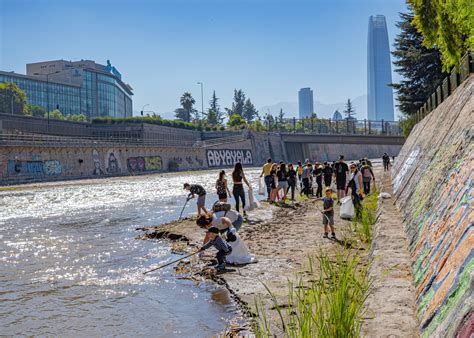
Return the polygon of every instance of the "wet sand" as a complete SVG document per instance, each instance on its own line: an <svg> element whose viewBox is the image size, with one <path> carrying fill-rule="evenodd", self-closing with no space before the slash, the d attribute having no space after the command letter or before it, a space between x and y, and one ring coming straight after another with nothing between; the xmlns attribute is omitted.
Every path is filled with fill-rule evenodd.
<svg viewBox="0 0 474 338"><path fill-rule="evenodd" d="M242 266L227 265L228 272L217 274L208 265L214 258L214 249L207 250L202 258L194 257L185 263L175 266L177 274L184 278L189 278L197 280L210 279L226 287L241 309L244 317L251 319L254 308L256 295L261 295L266 308L270 309L271 316L277 316L276 310L272 310L271 300L265 289L264 284L269 287L277 298L279 304L287 304L288 280L293 280L296 272L303 272L304 278L311 278L308 269L308 257L313 256L322 250L330 255L345 246L350 246L352 250L363 250L367 252L367 247L355 240L355 235L351 229L351 222L339 218L339 207L335 204L335 224L338 241L323 238L322 216L316 207L322 210L322 200L311 198L291 204L280 206L274 206L262 201L262 208L248 213L248 222L244 223L239 233L252 254L256 255L259 262ZM202 243L205 231L196 226L193 219L186 219L179 222L173 222L148 229L147 233L139 235L140 239L158 238L170 238L173 242L173 246L177 252L192 252L198 249ZM244 333L250 326L247 320L246 325L235 327L230 331ZM344 244L343 240L351 238L351 244Z"/></svg>

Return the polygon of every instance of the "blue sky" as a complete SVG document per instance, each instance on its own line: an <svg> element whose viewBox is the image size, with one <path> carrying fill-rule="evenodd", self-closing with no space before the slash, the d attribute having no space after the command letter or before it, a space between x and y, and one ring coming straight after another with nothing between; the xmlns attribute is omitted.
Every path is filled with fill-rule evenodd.
<svg viewBox="0 0 474 338"><path fill-rule="evenodd" d="M143 105L150 104L147 108L167 117L179 104L179 97L185 91L191 91L200 110L200 88L197 82L203 81L205 107L214 89L222 106L230 106L234 88L242 88L258 108L284 101L296 101L299 88L309 86L313 88L316 100L326 103L340 102L366 93L366 48L368 15L382 14L386 16L391 45L397 32L395 25L400 11L406 11L405 0L329 0L325 1L295 0L280 1L262 0L177 0L173 1L119 0L0 0L0 70L26 73L26 63L58 59L74 60L91 59L104 64L108 58L123 75L123 79L134 88L134 111L139 111Z"/></svg>

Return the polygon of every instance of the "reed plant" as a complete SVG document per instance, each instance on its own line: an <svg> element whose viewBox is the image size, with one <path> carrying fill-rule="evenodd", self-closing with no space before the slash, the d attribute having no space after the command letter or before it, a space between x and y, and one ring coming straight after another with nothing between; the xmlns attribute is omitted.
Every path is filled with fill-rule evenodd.
<svg viewBox="0 0 474 338"><path fill-rule="evenodd" d="M379 194L377 192L370 195L367 195L362 202L360 212L357 218L353 219L353 225L356 233L359 239L364 242L369 244L372 242L373 230L373 226L376 221L376 216L378 204L378 198Z"/></svg>
<svg viewBox="0 0 474 338"><path fill-rule="evenodd" d="M280 305L274 293L264 284L267 291L270 296L273 307L277 313L277 319L270 320L270 315L264 305L262 298L257 298L255 303L256 317L253 322L253 329L256 337L284 336L289 337L356 337L361 335L362 318L364 313L363 308L373 281L368 272L369 266L360 264L360 256L344 250L337 253L334 258L330 258L326 253L321 252L315 257L309 257L311 281L305 282L301 274L297 276L295 281L288 281L288 289L287 304ZM318 274L313 270L313 266L316 261L319 269Z"/></svg>

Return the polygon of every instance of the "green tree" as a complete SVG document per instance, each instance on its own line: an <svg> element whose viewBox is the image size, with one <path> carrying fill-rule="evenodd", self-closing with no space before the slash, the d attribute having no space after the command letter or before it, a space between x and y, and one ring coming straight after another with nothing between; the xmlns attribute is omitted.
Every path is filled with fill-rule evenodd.
<svg viewBox="0 0 474 338"><path fill-rule="evenodd" d="M272 130L276 127L275 118L271 115L270 111L264 115L264 123L268 129L268 130Z"/></svg>
<svg viewBox="0 0 474 338"><path fill-rule="evenodd" d="M353 119L355 114L355 110L350 99L348 99L346 105L346 109L343 111L346 116L346 119Z"/></svg>
<svg viewBox="0 0 474 338"><path fill-rule="evenodd" d="M24 112L28 114L28 111L26 107L27 102L27 98L25 92L18 87L15 83L6 82L4 83L0 83L0 112L10 114L23 114Z"/></svg>
<svg viewBox="0 0 474 338"><path fill-rule="evenodd" d="M87 119L85 115L81 113L82 114L70 114L66 115L65 120L79 122L85 122Z"/></svg>
<svg viewBox="0 0 474 338"><path fill-rule="evenodd" d="M241 116L237 114L233 114L229 119L228 123L227 123L230 127L234 127L244 125L246 124L246 120Z"/></svg>
<svg viewBox="0 0 474 338"><path fill-rule="evenodd" d="M235 114L236 114L242 117L244 108L245 102L245 98L246 100L245 94L242 89L236 90L238 89L234 89L234 100L230 109L226 108L227 113L229 117L230 117Z"/></svg>
<svg viewBox="0 0 474 338"><path fill-rule="evenodd" d="M403 76L400 83L392 84L397 93L398 106L400 111L404 114L409 115L415 114L442 81L445 76L442 72L441 52L435 48L428 48L423 45L423 36L418 31L413 22L414 16L412 12L408 13L400 13L401 21L396 24L400 31L395 39L393 55L395 59L393 63L395 66L395 71Z"/></svg>
<svg viewBox="0 0 474 338"><path fill-rule="evenodd" d="M45 114L47 110L42 107L37 105L33 105L27 104L27 107L28 115L35 117L44 117Z"/></svg>
<svg viewBox="0 0 474 338"><path fill-rule="evenodd" d="M284 124L284 117L285 115L282 108L281 107L277 120L278 118L278 123L282 125Z"/></svg>
<svg viewBox="0 0 474 338"><path fill-rule="evenodd" d="M63 120L64 118L64 117L61 111L57 109L55 109L49 113L49 117L50 119ZM48 118L48 114L46 113L45 112L44 118Z"/></svg>
<svg viewBox="0 0 474 338"><path fill-rule="evenodd" d="M206 117L207 123L211 125L215 125L222 124L224 118L222 112L220 111L220 107L218 103L219 98L216 97L216 95L215 90L211 99L209 103L211 105L210 106L207 113L205 113Z"/></svg>
<svg viewBox="0 0 474 338"><path fill-rule="evenodd" d="M249 98L245 101L243 108L242 117L244 117L247 122L250 123L255 120L258 116L258 111L253 104Z"/></svg>
<svg viewBox="0 0 474 338"><path fill-rule="evenodd" d="M469 49L474 49L474 1L470 0L408 0L413 7L415 15L413 22L424 37L423 44L429 48L436 46L442 54L441 58L443 65L443 70L448 71L454 65L458 65L463 54Z"/></svg>
<svg viewBox="0 0 474 338"><path fill-rule="evenodd" d="M180 103L182 107L175 110L175 117L186 122L191 122L193 115L197 112L194 108L195 100L189 92L184 92L180 99Z"/></svg>

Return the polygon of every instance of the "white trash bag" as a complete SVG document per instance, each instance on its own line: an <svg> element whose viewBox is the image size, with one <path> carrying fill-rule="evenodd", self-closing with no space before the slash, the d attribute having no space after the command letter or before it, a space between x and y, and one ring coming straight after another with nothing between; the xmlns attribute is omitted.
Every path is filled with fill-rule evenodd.
<svg viewBox="0 0 474 338"><path fill-rule="evenodd" d="M250 253L248 248L244 242L240 238L238 234L234 234L236 235L236 240L232 242L228 242L231 247L232 247L232 251L230 255L226 256L226 261L230 264L246 264L255 263L259 260L254 255Z"/></svg>
<svg viewBox="0 0 474 338"><path fill-rule="evenodd" d="M249 189L248 192L248 204L245 206L244 210L246 211L250 211L254 209L260 208L261 206L259 202L255 197L252 189Z"/></svg>
<svg viewBox="0 0 474 338"><path fill-rule="evenodd" d="M263 181L262 183L263 179L264 178L259 178L258 187L258 194L264 196L265 194L265 185Z"/></svg>
<svg viewBox="0 0 474 338"><path fill-rule="evenodd" d="M381 192L379 195L379 199L387 199L391 198L391 195L390 194L385 192Z"/></svg>
<svg viewBox="0 0 474 338"><path fill-rule="evenodd" d="M343 219L351 219L354 217L355 213L355 209L350 196L347 196L341 199L340 216Z"/></svg>

